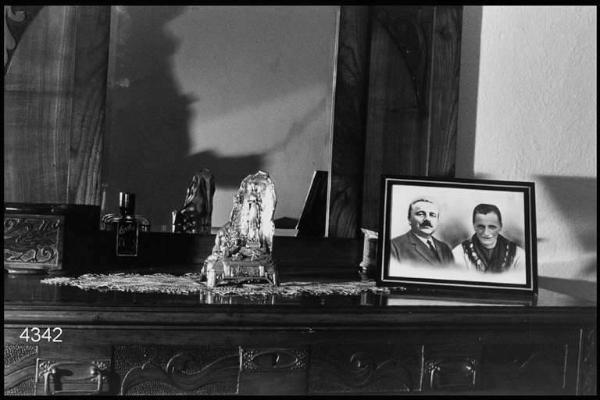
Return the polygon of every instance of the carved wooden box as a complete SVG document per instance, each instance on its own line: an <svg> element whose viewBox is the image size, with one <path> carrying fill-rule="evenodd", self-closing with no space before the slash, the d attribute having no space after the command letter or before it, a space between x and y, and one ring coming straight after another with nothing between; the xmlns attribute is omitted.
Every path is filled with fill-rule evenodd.
<svg viewBox="0 0 600 400"><path fill-rule="evenodd" d="M84 264L94 259L91 253L94 234L98 229L100 207L87 205L51 204L5 203L4 224L4 268L10 273L26 273L47 272L61 270L68 266L74 267L78 264Z"/></svg>

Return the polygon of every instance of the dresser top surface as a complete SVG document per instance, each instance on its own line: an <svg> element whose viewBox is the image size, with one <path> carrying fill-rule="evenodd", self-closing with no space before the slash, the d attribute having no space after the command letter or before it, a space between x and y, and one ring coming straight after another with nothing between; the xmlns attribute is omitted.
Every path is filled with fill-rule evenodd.
<svg viewBox="0 0 600 400"><path fill-rule="evenodd" d="M566 294L540 287L536 297L510 298L501 295L487 296L464 296L433 294L426 295L392 290L391 293L380 293L364 292L359 295L303 295L291 296L273 295L261 296L217 295L208 296L197 294L135 293L115 291L83 290L76 287L43 284L39 281L48 277L47 275L10 275L4 272L4 307L34 307L39 306L60 308L65 307L166 307L174 310L191 307L220 306L258 307L295 309L300 308L315 308L332 311L356 308L378 310L387 309L391 310L401 307L419 308L426 307L501 307L537 309L567 309L572 308L595 309L596 304L591 301L574 297ZM149 268L143 271L147 274L169 272L176 275L195 271L194 267L179 266L171 269L159 268ZM300 281L340 281L333 279L324 280L317 277L312 279L305 277ZM300 280L282 277L282 282ZM66 274L66 276L77 276L80 274Z"/></svg>

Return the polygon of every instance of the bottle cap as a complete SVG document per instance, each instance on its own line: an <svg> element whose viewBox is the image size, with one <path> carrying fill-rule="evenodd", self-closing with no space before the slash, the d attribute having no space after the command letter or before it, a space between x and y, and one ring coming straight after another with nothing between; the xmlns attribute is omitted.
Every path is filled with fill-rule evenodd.
<svg viewBox="0 0 600 400"><path fill-rule="evenodd" d="M119 208L122 215L134 215L135 211L135 194L127 192L119 192Z"/></svg>

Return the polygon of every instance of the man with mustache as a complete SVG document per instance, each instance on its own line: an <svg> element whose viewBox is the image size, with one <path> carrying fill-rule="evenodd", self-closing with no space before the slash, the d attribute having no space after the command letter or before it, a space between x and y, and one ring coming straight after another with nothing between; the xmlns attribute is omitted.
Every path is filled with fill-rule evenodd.
<svg viewBox="0 0 600 400"><path fill-rule="evenodd" d="M465 240L452 251L458 265L463 265L466 269L484 272L501 272L522 269L525 258L524 250L513 242L501 235L502 225L502 216L497 206L490 204L478 204L473 211L473 226L475 232L471 238Z"/></svg>
<svg viewBox="0 0 600 400"><path fill-rule="evenodd" d="M452 264L454 260L450 247L445 243L437 239L432 236L438 226L439 220L439 211L437 206L431 200L425 199L419 199L414 201L409 205L408 214L408 221L411 228L407 233L390 240L390 251L391 257L402 263L421 264L437 265L446 264Z"/></svg>

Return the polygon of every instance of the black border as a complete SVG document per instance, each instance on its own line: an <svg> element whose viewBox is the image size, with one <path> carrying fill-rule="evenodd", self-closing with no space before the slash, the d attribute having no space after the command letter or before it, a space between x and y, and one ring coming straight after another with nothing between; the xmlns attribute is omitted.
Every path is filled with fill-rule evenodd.
<svg viewBox="0 0 600 400"><path fill-rule="evenodd" d="M531 182L476 179L423 177L402 175L381 175L381 185L379 234L377 258L376 281L378 286L399 286L408 292L431 295L454 295L471 297L475 295L492 295L496 297L500 295L508 297L521 296L536 296L538 291L537 258L536 215L535 210L535 183ZM525 238L524 248L526 257L526 284L496 283L469 281L453 281L423 278L403 278L387 276L389 264L389 246L385 246L384 255L384 244L390 241L389 232L390 222L388 218L391 210L391 192L395 184L418 186L444 187L485 190L493 190L507 192L519 192L524 194Z"/></svg>

